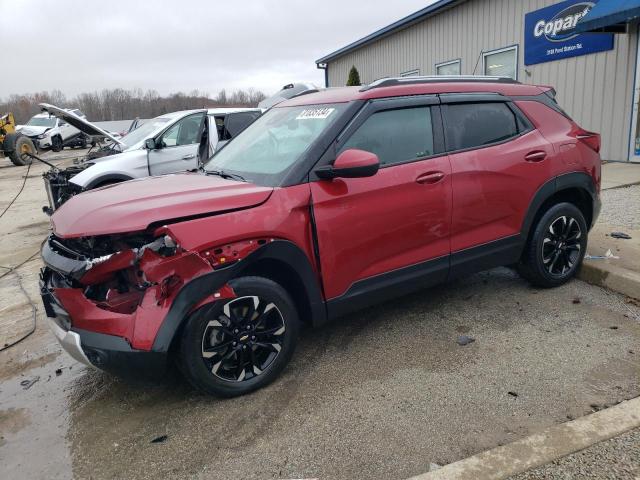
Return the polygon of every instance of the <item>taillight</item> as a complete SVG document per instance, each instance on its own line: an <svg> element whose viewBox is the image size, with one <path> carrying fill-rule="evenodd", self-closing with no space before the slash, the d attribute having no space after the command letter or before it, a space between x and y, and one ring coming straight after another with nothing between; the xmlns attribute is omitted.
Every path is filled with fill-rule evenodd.
<svg viewBox="0 0 640 480"><path fill-rule="evenodd" d="M600 134L580 129L576 134L576 138L584 143L596 152L599 152L601 147L601 138Z"/></svg>

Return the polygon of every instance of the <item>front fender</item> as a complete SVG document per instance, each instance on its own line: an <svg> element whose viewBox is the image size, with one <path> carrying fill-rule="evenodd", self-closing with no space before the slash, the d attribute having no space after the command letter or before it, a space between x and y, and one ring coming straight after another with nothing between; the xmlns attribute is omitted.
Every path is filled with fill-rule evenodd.
<svg viewBox="0 0 640 480"><path fill-rule="evenodd" d="M120 154L113 155L91 160L94 164L79 173L70 179L71 182L85 189L90 189L105 181L116 180L121 181L148 176L148 171L145 152L136 150L131 152L124 152Z"/></svg>
<svg viewBox="0 0 640 480"><path fill-rule="evenodd" d="M262 246L243 259L229 266L198 277L183 286L173 301L169 311L159 329L153 344L152 351L159 352L167 352L179 327L193 309L206 297L219 290L232 279L240 276L257 261L269 259L283 261L292 266L299 275L305 287L309 301L313 326L325 322L327 317L326 308L316 276L307 257L301 249L292 242L284 240L275 240Z"/></svg>

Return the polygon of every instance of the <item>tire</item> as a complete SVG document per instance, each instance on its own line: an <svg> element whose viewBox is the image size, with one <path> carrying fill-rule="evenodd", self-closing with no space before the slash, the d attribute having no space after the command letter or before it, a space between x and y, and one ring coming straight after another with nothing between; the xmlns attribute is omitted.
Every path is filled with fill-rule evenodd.
<svg viewBox="0 0 640 480"><path fill-rule="evenodd" d="M60 136L54 136L52 139L51 146L51 150L55 152L59 152L63 150L63 142Z"/></svg>
<svg viewBox="0 0 640 480"><path fill-rule="evenodd" d="M585 254L588 236L588 228L583 214L576 206L570 203L559 203L551 207L542 216L536 225L517 268L520 275L534 285L539 287L548 288L560 286L576 275Z"/></svg>
<svg viewBox="0 0 640 480"><path fill-rule="evenodd" d="M78 146L82 149L88 148L87 147L87 139L85 135L83 134L81 134Z"/></svg>
<svg viewBox="0 0 640 480"><path fill-rule="evenodd" d="M37 151L34 144L30 138L23 135L18 135L15 141L14 149L9 156L13 164L17 166L22 166L31 164L33 160L31 157L26 156L26 152L35 155Z"/></svg>
<svg viewBox="0 0 640 480"><path fill-rule="evenodd" d="M187 321L180 340L178 356L179 367L188 381L196 388L205 393L222 397L231 397L246 394L272 382L290 361L296 346L299 328L299 319L293 300L287 291L274 281L261 277L242 277L229 282L237 297L217 302L195 311Z"/></svg>

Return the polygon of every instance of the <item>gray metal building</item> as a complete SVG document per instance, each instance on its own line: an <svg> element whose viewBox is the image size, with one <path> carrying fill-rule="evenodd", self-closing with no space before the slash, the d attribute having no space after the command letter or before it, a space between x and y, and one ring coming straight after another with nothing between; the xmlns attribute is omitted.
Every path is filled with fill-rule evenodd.
<svg viewBox="0 0 640 480"><path fill-rule="evenodd" d="M418 75L484 74L510 76L524 83L551 85L556 89L558 102L583 128L599 132L602 136L602 159L619 161L640 161L640 136L637 118L638 114L638 29L636 15L640 15L640 4L623 11L614 7L624 3L613 0L568 0L561 2L554 0L441 0L316 61L319 68L324 68L327 87L344 86L352 66L357 67L363 84L383 77Z"/></svg>

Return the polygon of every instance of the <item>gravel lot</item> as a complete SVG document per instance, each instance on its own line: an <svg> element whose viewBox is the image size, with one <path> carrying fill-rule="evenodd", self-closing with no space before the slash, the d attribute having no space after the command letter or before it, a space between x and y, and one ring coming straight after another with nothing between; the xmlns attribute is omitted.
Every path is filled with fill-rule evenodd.
<svg viewBox="0 0 640 480"><path fill-rule="evenodd" d="M632 229L640 229L640 185L635 185L627 187L604 190L601 194L602 204L602 210L598 222L608 224L614 226Z"/></svg>
<svg viewBox="0 0 640 480"><path fill-rule="evenodd" d="M446 464L633 397L640 395L640 309L620 296L576 280L558 289L536 290L507 269L495 269L353 314L321 329L305 331L291 365L273 385L247 396L223 401L194 393L174 372L159 384L129 384L75 362L63 352L49 331L39 301L37 279L40 262L37 256L0 280L0 322L9 323L20 310L29 321L28 299L38 306L36 332L16 346L0 353L0 478L183 478L234 479L349 478L400 479L427 471L431 463ZM24 195L0 221L0 265L15 266L33 254L47 231L47 220L40 210L45 201L39 166L33 166ZM5 206L21 185L25 169L0 168L0 207ZM476 341L461 347L456 341L460 335L472 336ZM29 298L14 288L20 278Z"/></svg>
<svg viewBox="0 0 640 480"><path fill-rule="evenodd" d="M542 467L511 477L511 480L580 480L584 479L605 480L637 480L640 476L640 429L635 429L625 434L595 445L579 452L560 459Z"/></svg>

